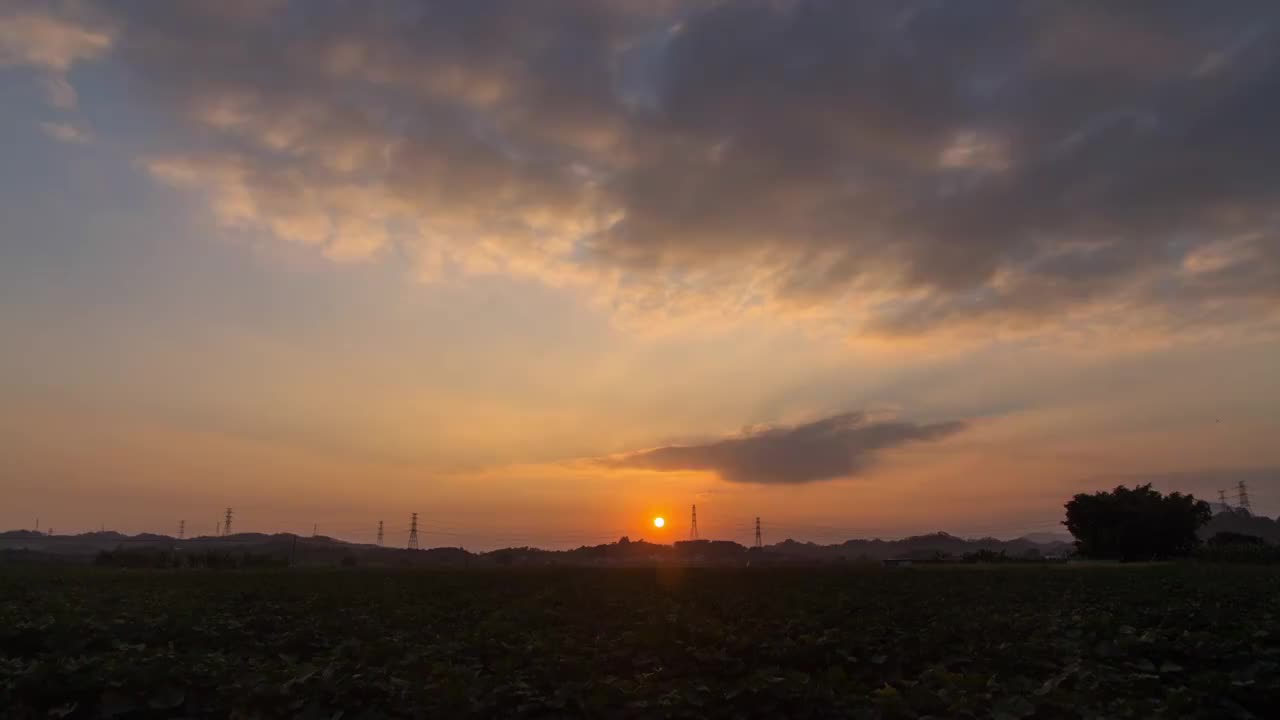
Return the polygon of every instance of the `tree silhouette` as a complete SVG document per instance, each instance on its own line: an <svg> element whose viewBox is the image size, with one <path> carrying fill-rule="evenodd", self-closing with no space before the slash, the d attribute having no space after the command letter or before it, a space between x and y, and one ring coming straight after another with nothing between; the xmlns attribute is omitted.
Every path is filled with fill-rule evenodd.
<svg viewBox="0 0 1280 720"><path fill-rule="evenodd" d="M1262 546L1267 544L1263 538L1253 535L1228 531L1217 532L1206 542L1210 546Z"/></svg>
<svg viewBox="0 0 1280 720"><path fill-rule="evenodd" d="M1164 496L1147 484L1130 489L1120 485L1112 491L1077 495L1066 504L1067 518L1065 525L1075 538L1078 552L1086 557L1102 559L1118 559L1124 561L1162 559L1187 556L1200 543L1196 531L1211 519L1212 511L1209 503L1175 492Z"/></svg>

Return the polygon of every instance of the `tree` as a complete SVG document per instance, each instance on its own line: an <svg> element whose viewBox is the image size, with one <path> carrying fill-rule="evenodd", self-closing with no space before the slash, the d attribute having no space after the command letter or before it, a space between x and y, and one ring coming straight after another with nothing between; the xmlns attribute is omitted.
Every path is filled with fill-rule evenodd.
<svg viewBox="0 0 1280 720"><path fill-rule="evenodd" d="M1086 557L1127 561L1185 557L1200 544L1196 531L1211 519L1212 511L1209 503L1175 492L1164 496L1147 484L1131 489L1120 485L1112 491L1077 495L1065 505L1067 513L1066 528L1076 538L1077 551Z"/></svg>
<svg viewBox="0 0 1280 720"><path fill-rule="evenodd" d="M1257 536L1229 531L1221 531L1212 536L1206 543L1210 546L1261 546L1266 544L1264 539Z"/></svg>

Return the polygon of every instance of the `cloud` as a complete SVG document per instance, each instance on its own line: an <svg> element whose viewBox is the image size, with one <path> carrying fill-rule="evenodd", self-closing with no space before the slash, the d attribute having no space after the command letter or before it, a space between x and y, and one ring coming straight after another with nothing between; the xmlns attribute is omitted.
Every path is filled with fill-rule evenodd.
<svg viewBox="0 0 1280 720"><path fill-rule="evenodd" d="M64 73L76 62L95 58L106 52L112 44L112 38L108 33L31 9L26 12L13 12L0 14L0 65L25 65Z"/></svg>
<svg viewBox="0 0 1280 720"><path fill-rule="evenodd" d="M77 19L60 17L49 12L55 6L26 5L17 2L10 10L0 12L0 66L24 66L42 71L45 91L51 105L64 109L76 108L77 93L66 77L67 73L76 62L90 61L102 56L110 49L113 39L108 31Z"/></svg>
<svg viewBox="0 0 1280 720"><path fill-rule="evenodd" d="M483 0L429 4L404 1L365 6L284 2L102 4L116 35L22 15L30 32L0 24L0 58L54 71L107 53L137 78L139 93L188 132L157 145L147 167L186 165L184 185L205 194L222 222L315 247L338 261L373 257L398 244L423 279L506 273L586 289L616 316L653 324L769 313L804 313L863 337L897 338L951 333L1036 332L1084 324L1140 326L1175 335L1199 328L1280 322L1280 137L1280 8L1273 3L1040 3L1017 9L985 0L910 2L639 2Z"/></svg>
<svg viewBox="0 0 1280 720"><path fill-rule="evenodd" d="M728 482L767 484L796 484L855 476L870 466L881 452L914 442L938 441L960 432L966 425L961 422L922 424L898 421L870 421L861 413L848 413L805 424L752 430L741 435L703 444L661 447L601 460L609 466L667 471L712 471Z"/></svg>
<svg viewBox="0 0 1280 720"><path fill-rule="evenodd" d="M43 132L49 137L64 143L80 143L87 142L91 137L89 132L68 123L46 122L41 122L40 126Z"/></svg>
<svg viewBox="0 0 1280 720"><path fill-rule="evenodd" d="M44 86L47 100L51 106L66 110L75 109L78 104L78 93L63 74L48 74L44 79Z"/></svg>

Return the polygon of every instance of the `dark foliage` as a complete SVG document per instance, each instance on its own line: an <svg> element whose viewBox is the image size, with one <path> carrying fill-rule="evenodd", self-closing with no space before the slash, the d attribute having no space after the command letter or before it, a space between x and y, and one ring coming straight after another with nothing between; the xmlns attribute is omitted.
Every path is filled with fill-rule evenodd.
<svg viewBox="0 0 1280 720"><path fill-rule="evenodd" d="M1061 559L1046 559L1037 549L1033 548L1017 555L1012 555L1005 551L996 552L989 550L981 550L971 553L965 553L960 557L960 561L966 563L1030 563L1065 562L1065 558Z"/></svg>
<svg viewBox="0 0 1280 720"><path fill-rule="evenodd" d="M1226 545L1207 545L1197 550L1194 554L1195 559L1209 562L1254 564L1261 565L1275 565L1280 564L1280 546L1265 544L1261 545L1247 544L1230 544Z"/></svg>
<svg viewBox="0 0 1280 720"><path fill-rule="evenodd" d="M131 568L140 569L188 568L221 569L284 567L288 565L287 558L264 553L207 550L203 551L180 551L143 548L139 549L119 548L113 551L102 551L94 558L94 565L101 567Z"/></svg>
<svg viewBox="0 0 1280 720"><path fill-rule="evenodd" d="M658 568L615 570L129 572L81 567L22 569L0 574L0 718L466 718L520 717L675 718L1266 718L1280 703L1280 573L1270 568L1180 564L1148 567L929 567L904 572L875 570Z"/></svg>
<svg viewBox="0 0 1280 720"><path fill-rule="evenodd" d="M1280 544L1280 522L1268 517L1253 514L1243 509L1235 508L1215 514L1209 523L1201 529L1201 537L1208 537L1225 532L1255 536L1274 544Z"/></svg>
<svg viewBox="0 0 1280 720"><path fill-rule="evenodd" d="M1271 544L1256 536L1224 531L1216 534L1201 548L1195 554L1196 559L1212 562L1220 562L1273 565L1280 564L1280 546Z"/></svg>
<svg viewBox="0 0 1280 720"><path fill-rule="evenodd" d="M1216 533L1207 543L1210 547L1233 546L1261 546L1266 545L1266 541L1257 536L1227 531Z"/></svg>
<svg viewBox="0 0 1280 720"><path fill-rule="evenodd" d="M1120 485L1112 491L1076 495L1066 506L1066 527L1076 539L1077 550L1082 556L1098 559L1116 559L1124 561L1165 559L1188 556L1200 544L1197 531L1212 518L1210 504L1177 492L1163 495L1146 484L1131 489Z"/></svg>

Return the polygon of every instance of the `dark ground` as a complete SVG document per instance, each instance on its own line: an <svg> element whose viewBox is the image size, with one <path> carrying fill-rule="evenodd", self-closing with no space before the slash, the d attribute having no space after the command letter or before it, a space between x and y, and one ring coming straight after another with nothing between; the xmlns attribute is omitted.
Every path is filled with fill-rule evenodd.
<svg viewBox="0 0 1280 720"><path fill-rule="evenodd" d="M1280 569L1185 564L1138 567L983 567L837 570L789 569L579 570L447 572L132 571L85 568L0 568L0 715L7 717L336 717L597 717L988 717L1021 718L1273 717L1280 706Z"/></svg>

